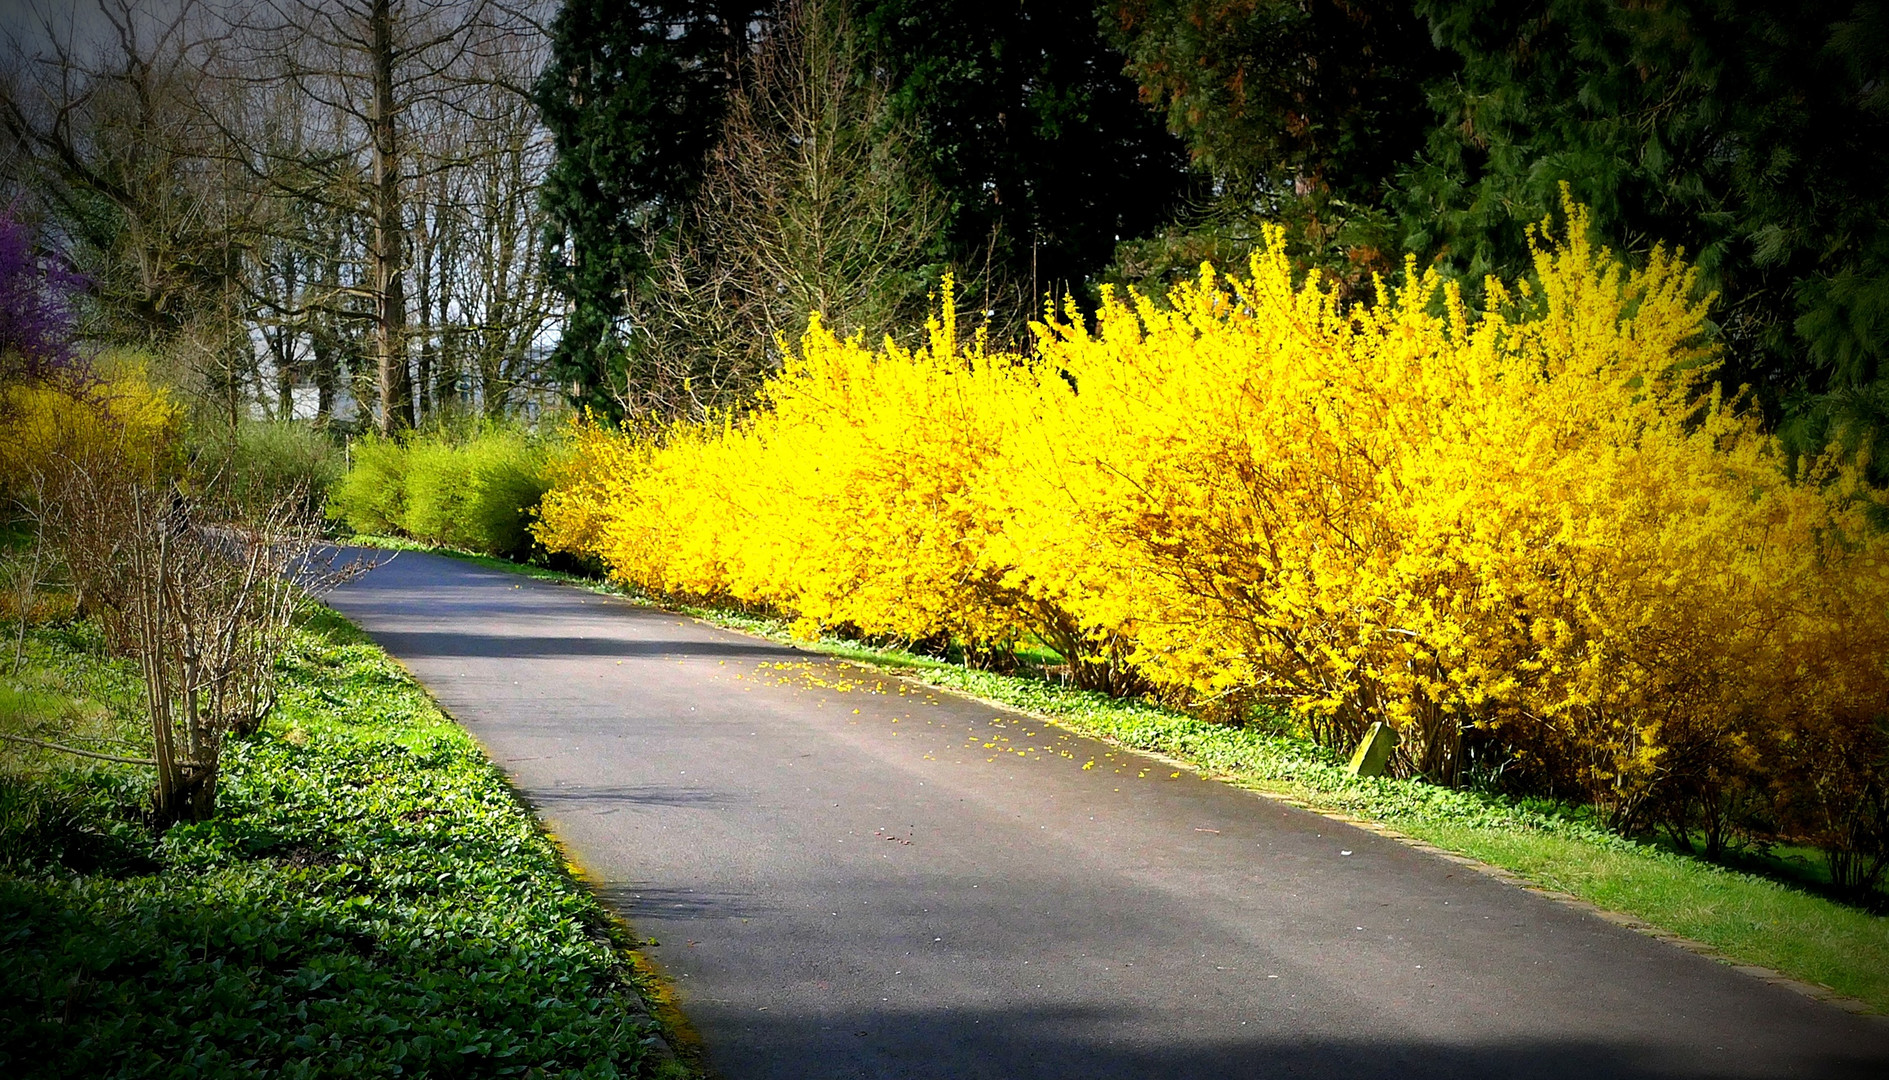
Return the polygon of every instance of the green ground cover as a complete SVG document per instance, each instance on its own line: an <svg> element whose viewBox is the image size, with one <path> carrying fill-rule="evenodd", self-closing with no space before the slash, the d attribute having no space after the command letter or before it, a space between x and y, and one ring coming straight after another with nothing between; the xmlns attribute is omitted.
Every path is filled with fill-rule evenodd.
<svg viewBox="0 0 1889 1080"><path fill-rule="evenodd" d="M684 1071L665 1053L624 948L629 940L566 869L561 856L468 735L442 715L410 677L350 625L326 609L310 608L282 665L282 704L257 736L230 742L219 818L154 835L142 817L149 772L12 745L0 750L0 1076L660 1076ZM84 623L34 628L0 699L0 731L36 733L133 756L139 740L139 683L130 664L107 658L98 634Z"/></svg>
<svg viewBox="0 0 1889 1080"><path fill-rule="evenodd" d="M1175 759L1219 780L1327 811L1389 826L1396 831L1518 874L1534 884L1561 891L1708 946L1730 961L1765 966L1889 1013L1889 919L1816 894L1812 872L1799 884L1732 868L1607 831L1585 808L1470 790L1450 790L1410 780L1354 778L1333 753L1283 731L1211 723L1142 702L1079 691L1033 678L971 670L937 659L841 639L795 644L1045 718L1075 732ZM684 605L680 610L718 624L786 642L792 640L784 620ZM625 595L622 589L554 570L446 551L483 565Z"/></svg>

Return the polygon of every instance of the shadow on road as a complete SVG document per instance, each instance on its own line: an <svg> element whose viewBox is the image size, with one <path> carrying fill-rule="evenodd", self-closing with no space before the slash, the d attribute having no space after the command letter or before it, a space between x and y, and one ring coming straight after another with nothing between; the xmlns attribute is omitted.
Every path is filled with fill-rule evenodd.
<svg viewBox="0 0 1889 1080"><path fill-rule="evenodd" d="M629 640L589 637L482 634L464 630L445 632L394 631L375 635L385 646L404 658L470 657L474 658L599 657L639 658L697 656L730 659L748 659L772 661L806 659L807 655L789 647L769 645L763 642L726 642L691 640Z"/></svg>
<svg viewBox="0 0 1889 1080"><path fill-rule="evenodd" d="M727 892L674 888L634 883L610 883L595 887L593 891L602 902L635 925L638 917L659 916L663 918L716 919L750 918L763 909L754 896ZM651 954L660 958L661 952Z"/></svg>
<svg viewBox="0 0 1889 1080"><path fill-rule="evenodd" d="M714 808L732 805L735 801L725 794L701 788L648 786L624 787L561 785L554 788L532 790L527 800L536 807L556 812L575 805L588 805L593 809L606 809L612 806L694 807Z"/></svg>
<svg viewBox="0 0 1889 1080"><path fill-rule="evenodd" d="M761 1011L720 1021L744 1029L732 1051L710 1060L747 1080L796 1077L887 1077L1028 1080L1097 1080L1295 1078L1386 1080L1497 1078L1504 1080L1666 1080L1793 1075L1880 1080L1883 1063L1805 1055L1785 1069L1776 1062L1752 1062L1734 1045L1695 1060L1681 1060L1671 1049L1582 1040L1522 1040L1468 1044L1412 1037L1408 1032L1361 1032L1349 1037L1282 1038L1277 1029L1295 1022L1292 1013L1256 1014L1248 1026L1257 1032L1180 1030L1164 1045L1139 1045L1097 1038L1136 1010L1127 1002L1116 1017L1098 1008L842 1009L807 1017ZM765 1048L765 1055L747 1056L748 1048Z"/></svg>

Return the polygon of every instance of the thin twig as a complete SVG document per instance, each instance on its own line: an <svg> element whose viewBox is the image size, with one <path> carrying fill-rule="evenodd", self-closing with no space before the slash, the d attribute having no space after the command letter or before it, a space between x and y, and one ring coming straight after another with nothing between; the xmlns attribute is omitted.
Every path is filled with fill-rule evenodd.
<svg viewBox="0 0 1889 1080"><path fill-rule="evenodd" d="M151 767L156 768L156 761L149 759L130 758L112 755L71 747L47 741L3 733L0 733L0 739L4 740L62 752L88 758L110 762Z"/></svg>

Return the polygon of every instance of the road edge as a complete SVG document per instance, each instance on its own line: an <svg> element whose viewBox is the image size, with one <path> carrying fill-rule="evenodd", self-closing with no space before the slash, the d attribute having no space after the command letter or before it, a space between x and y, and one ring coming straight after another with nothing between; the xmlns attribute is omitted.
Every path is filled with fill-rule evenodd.
<svg viewBox="0 0 1889 1080"><path fill-rule="evenodd" d="M421 691L433 708L470 738L489 767L498 776L515 804L528 814L535 828L556 851L560 871L589 898L608 925L608 946L630 972L643 1017L658 1026L647 1067L638 1069L638 1080L713 1080L715 1075L708 1065L704 1044L680 1008L677 987L656 958L637 946L642 940L626 916L599 894L595 877L579 861L536 804L521 789L514 774L503 766L476 732L444 705L428 684L353 619L316 596L316 601L367 637L394 666Z"/></svg>
<svg viewBox="0 0 1889 1080"><path fill-rule="evenodd" d="M1393 826L1320 806L1292 794L1237 783L1193 763L1152 750L1129 746L1107 735L1078 730L1054 716L924 680L888 660L882 667L867 657L826 652L816 644L780 640L716 618L704 609L678 610L648 598L628 595L604 582L592 582L567 574L444 549L430 552L492 570L601 595L637 607L655 609L719 629L874 673L1036 720L1080 736L1093 739L1254 796L1287 805L1386 838L1650 938L1712 960L1765 983L1785 989L1883 1027L1889 1027L1889 1014L1825 985L1792 976L1763 965L1744 962L1711 945L1665 929L1629 913L1613 910L1521 874L1402 832Z"/></svg>

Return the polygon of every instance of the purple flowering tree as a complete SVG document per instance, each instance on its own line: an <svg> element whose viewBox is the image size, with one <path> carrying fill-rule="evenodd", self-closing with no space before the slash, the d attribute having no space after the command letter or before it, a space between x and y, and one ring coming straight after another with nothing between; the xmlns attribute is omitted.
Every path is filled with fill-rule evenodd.
<svg viewBox="0 0 1889 1080"><path fill-rule="evenodd" d="M20 380L34 381L76 374L81 366L73 344L75 324L72 299L84 286L83 278L39 254L33 231L9 210L0 210L0 384Z"/></svg>

